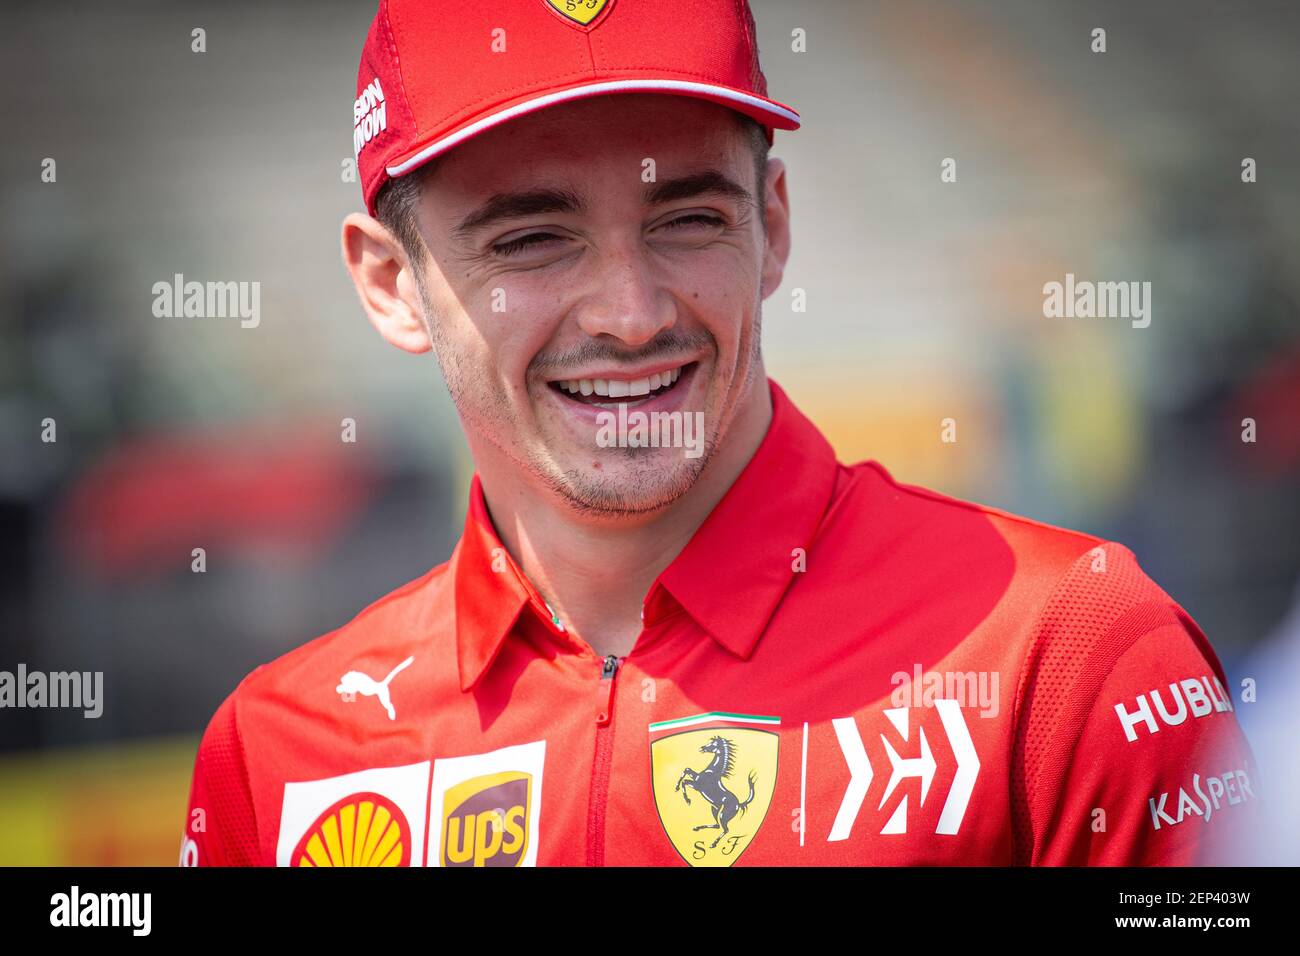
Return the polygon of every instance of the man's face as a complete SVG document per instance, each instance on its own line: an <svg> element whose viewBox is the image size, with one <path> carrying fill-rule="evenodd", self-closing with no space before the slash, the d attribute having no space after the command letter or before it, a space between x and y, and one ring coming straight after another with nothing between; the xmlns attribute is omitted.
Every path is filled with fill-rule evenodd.
<svg viewBox="0 0 1300 956"><path fill-rule="evenodd" d="M698 99L642 94L592 97L526 115L458 146L443 158L423 189L417 218L431 257L419 271L422 302L437 354L476 461L491 451L580 511L612 514L644 513L665 507L691 488L754 388L766 388L759 349L765 240L750 141L727 109ZM703 455L678 447L601 447L599 413L617 411L620 402L631 412L681 412L692 428L703 412Z"/></svg>

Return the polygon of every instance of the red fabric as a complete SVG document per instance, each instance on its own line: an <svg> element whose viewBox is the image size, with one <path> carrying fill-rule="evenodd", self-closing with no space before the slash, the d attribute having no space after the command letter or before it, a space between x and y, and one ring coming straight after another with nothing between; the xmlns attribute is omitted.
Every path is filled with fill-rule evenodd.
<svg viewBox="0 0 1300 956"><path fill-rule="evenodd" d="M1258 787L1252 757L1224 693L1229 683L1203 634L1121 545L896 482L875 461L844 467L817 430L773 383L774 420L755 458L644 599L644 630L609 682L592 648L561 629L492 529L476 478L463 536L450 560L375 603L346 625L252 672L220 708L199 749L191 803L206 810L207 832L192 834L199 863L301 864L310 833L347 832L382 799L414 844L404 858L417 863L671 865L1164 864L1206 859L1254 819ZM707 798L710 754L695 745L727 740L735 763ZM394 719L377 696L341 696L349 670L386 683ZM714 806L731 817L721 849L710 826ZM351 794L358 795L354 817L326 813ZM934 694L923 676L952 674ZM914 690L899 684L919 671Z"/></svg>
<svg viewBox="0 0 1300 956"><path fill-rule="evenodd" d="M752 17L745 0L697 0L689 5L663 0L608 0L596 18L584 26L559 13L545 0L518 0L508 4L435 2L431 0L382 0L365 42L358 74L354 125L386 103L381 131L356 141L359 175L367 208L373 213L375 197L388 177L386 170L418 155L429 145L507 110L559 91L572 90L611 80L673 80L706 85L755 96L761 103L749 104L702 92L682 93L707 99L751 116L770 130L798 128L792 109L767 99ZM377 81L384 100L365 99L367 88ZM780 112L765 110L762 103L773 103Z"/></svg>

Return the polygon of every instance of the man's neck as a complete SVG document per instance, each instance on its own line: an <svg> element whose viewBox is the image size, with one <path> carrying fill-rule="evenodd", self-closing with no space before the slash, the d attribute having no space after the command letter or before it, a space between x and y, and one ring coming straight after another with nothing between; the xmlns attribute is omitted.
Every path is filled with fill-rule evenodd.
<svg viewBox="0 0 1300 956"><path fill-rule="evenodd" d="M671 505L652 514L605 519L581 515L520 474L516 466L493 448L475 455L486 504L499 538L522 570L559 616L567 630L584 640L600 655L624 656L632 649L640 632L642 602L655 579L673 561L748 464L764 438L773 414L766 375L759 373L730 426L725 439L692 487Z"/></svg>

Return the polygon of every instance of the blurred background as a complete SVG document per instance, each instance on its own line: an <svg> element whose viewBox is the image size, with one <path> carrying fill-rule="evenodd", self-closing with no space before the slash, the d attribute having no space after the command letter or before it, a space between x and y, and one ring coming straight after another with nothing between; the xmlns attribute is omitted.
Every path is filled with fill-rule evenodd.
<svg viewBox="0 0 1300 956"><path fill-rule="evenodd" d="M0 709L0 864L175 864L197 738L220 701L257 665L344 623L370 602L446 559L461 529L471 465L435 359L393 351L369 327L338 257L339 220L361 206L359 185L346 179L357 63L375 2L226 3L6 3L0 35L0 210L0 669L103 671L105 707L98 720L60 709ZM785 281L764 308L766 367L848 460L877 459L898 479L1120 541L1209 634L1235 686L1255 678L1260 701L1237 706L1279 814L1268 861L1297 863L1295 701L1300 691L1300 6L1292 2L849 2L753 2L770 95L802 111L803 130L777 134L774 151L789 167L795 245ZM1152 282L1152 321L1044 318L1043 284L1078 279ZM185 279L261 282L261 321L155 318L153 283ZM939 441L945 417L958 420L958 442ZM956 183L940 182L941 161L956 159ZM342 419L356 420L356 443L340 442ZM1106 29L1106 53L1091 52L1093 28ZM206 549L206 573L191 571L193 548ZM1257 183L1242 183L1243 158L1257 163ZM193 29L206 31L206 53L191 52ZM1241 441L1245 417L1256 420L1257 442ZM806 30L806 52L791 49L794 30ZM42 181L45 159L55 159L56 182Z"/></svg>

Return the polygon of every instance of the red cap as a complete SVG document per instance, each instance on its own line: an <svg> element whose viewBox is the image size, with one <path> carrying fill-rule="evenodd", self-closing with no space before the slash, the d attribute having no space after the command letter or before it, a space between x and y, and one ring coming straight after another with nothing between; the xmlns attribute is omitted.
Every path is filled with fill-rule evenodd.
<svg viewBox="0 0 1300 956"><path fill-rule="evenodd" d="M773 129L798 129L798 113L768 98L760 66L753 18L745 0L509 0L495 3L442 0L381 0L363 49L354 108L354 144L366 207L373 215L376 195L387 179L401 176L480 132L528 112L577 98L618 92L659 92L705 99L746 114L765 126L770 144Z"/></svg>

